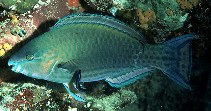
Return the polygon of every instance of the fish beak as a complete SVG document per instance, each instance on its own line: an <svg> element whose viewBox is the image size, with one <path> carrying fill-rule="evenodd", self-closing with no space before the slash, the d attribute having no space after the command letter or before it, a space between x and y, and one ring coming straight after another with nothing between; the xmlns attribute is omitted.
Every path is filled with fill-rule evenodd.
<svg viewBox="0 0 211 111"><path fill-rule="evenodd" d="M8 62L8 66L11 67L11 70L18 73L23 73L24 71L24 70L20 65L16 63L11 61L10 59Z"/></svg>
<svg viewBox="0 0 211 111"><path fill-rule="evenodd" d="M8 66L10 67L12 71L15 71L16 67L15 69L15 63L10 60L8 62Z"/></svg>
<svg viewBox="0 0 211 111"><path fill-rule="evenodd" d="M14 66L16 64L10 60L8 62L8 66Z"/></svg>
<svg viewBox="0 0 211 111"><path fill-rule="evenodd" d="M8 62L8 66L12 66L13 64L13 63L10 59Z"/></svg>

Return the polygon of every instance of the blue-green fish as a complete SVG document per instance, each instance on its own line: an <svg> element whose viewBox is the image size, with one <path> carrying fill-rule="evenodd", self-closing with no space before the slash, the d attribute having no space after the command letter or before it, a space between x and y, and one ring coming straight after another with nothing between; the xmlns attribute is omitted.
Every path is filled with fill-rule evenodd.
<svg viewBox="0 0 211 111"><path fill-rule="evenodd" d="M141 32L134 30L124 23L111 17L91 14L76 14L67 16L59 20L51 29L51 30L36 38L30 41L11 57L8 63L9 66L12 66L12 71L20 73L33 78L42 79L58 83L62 83L70 94L77 100L82 101L86 100L78 94L78 90L83 89L80 83L104 80L114 87L122 87L131 83L149 74L147 72L159 69L166 75L180 85L188 89L191 89L188 83L190 74L191 64L191 53L190 42L193 38L193 34L187 34L161 44L156 45L148 44ZM72 91L68 88L74 89Z"/></svg>

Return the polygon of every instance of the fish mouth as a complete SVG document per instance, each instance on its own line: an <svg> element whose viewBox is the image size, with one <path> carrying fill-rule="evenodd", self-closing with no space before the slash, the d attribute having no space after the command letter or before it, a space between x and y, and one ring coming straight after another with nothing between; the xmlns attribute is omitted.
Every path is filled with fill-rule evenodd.
<svg viewBox="0 0 211 111"><path fill-rule="evenodd" d="M13 66L15 63L10 60L8 62L8 66Z"/></svg>
<svg viewBox="0 0 211 111"><path fill-rule="evenodd" d="M12 70L15 66L15 63L10 60L8 61L8 65Z"/></svg>
<svg viewBox="0 0 211 111"><path fill-rule="evenodd" d="M10 59L8 62L8 66L10 67L12 71L19 73L22 73L23 72L23 68L21 68L21 66L16 63L11 61Z"/></svg>

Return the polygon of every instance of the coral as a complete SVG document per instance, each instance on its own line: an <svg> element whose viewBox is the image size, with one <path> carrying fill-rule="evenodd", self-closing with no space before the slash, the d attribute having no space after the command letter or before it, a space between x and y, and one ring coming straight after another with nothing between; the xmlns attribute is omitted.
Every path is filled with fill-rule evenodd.
<svg viewBox="0 0 211 111"><path fill-rule="evenodd" d="M17 16L13 15L11 15L12 19L11 21L13 24L18 23L18 19Z"/></svg>
<svg viewBox="0 0 211 111"><path fill-rule="evenodd" d="M117 8L118 10L122 10L129 9L133 8L134 4L132 2L134 1L130 0L112 0L113 7Z"/></svg>
<svg viewBox="0 0 211 111"><path fill-rule="evenodd" d="M4 45L0 44L0 57L4 55L6 52L7 51L11 49L12 47L9 43L6 43L2 44Z"/></svg>
<svg viewBox="0 0 211 111"><path fill-rule="evenodd" d="M18 110L16 109L21 110L26 110L32 107L33 103L32 105L33 92L31 90L27 89L23 89L23 91L19 93L19 94L14 97L14 99L11 103L7 103L6 106L8 108L13 111Z"/></svg>
<svg viewBox="0 0 211 111"><path fill-rule="evenodd" d="M0 49L0 57L4 55L5 54L5 50L4 49Z"/></svg>
<svg viewBox="0 0 211 111"><path fill-rule="evenodd" d="M48 94L48 91L45 91L45 89L41 87L36 87L35 85L31 84L24 84L20 85L16 84L1 83L1 88L0 86L1 93L0 91L0 96L3 96L1 103L0 101L0 106L4 106L3 107L13 111L18 110L29 110L34 108L35 102L39 102L49 97L47 94ZM41 91L45 92L44 95ZM34 92L38 90L40 92Z"/></svg>
<svg viewBox="0 0 211 111"><path fill-rule="evenodd" d="M50 20L53 21L51 20L56 20L69 14L70 13L70 9L69 9L67 4L67 0L49 0L45 2L38 2L37 6L36 4L34 10L36 10L35 12L31 13L32 24L37 28L40 24Z"/></svg>
<svg viewBox="0 0 211 111"><path fill-rule="evenodd" d="M102 12L110 12L110 11L112 7L111 8L112 4L112 0L83 0L88 3L86 4L90 6L88 7L88 11L90 8L89 7L91 7L95 10L98 10Z"/></svg>
<svg viewBox="0 0 211 111"><path fill-rule="evenodd" d="M141 28L146 29L148 28L148 23L149 23L156 20L156 16L154 11L153 10L149 10L143 11L141 9L137 9L139 10L136 10L136 15L137 15L139 19L140 25Z"/></svg>
<svg viewBox="0 0 211 111"><path fill-rule="evenodd" d="M159 0L155 1L153 0L149 0L147 1L137 2L137 8L145 11L146 10L153 10L155 13L156 18L156 22L154 24L148 25L152 28L156 28L159 35L163 36L163 34L169 31L173 31L178 29L182 27L187 18L188 14L181 11L179 7L177 2L174 0Z"/></svg>
<svg viewBox="0 0 211 111"><path fill-rule="evenodd" d="M79 8L79 1L77 0L68 0L68 2L69 6L77 8L78 6Z"/></svg>
<svg viewBox="0 0 211 111"><path fill-rule="evenodd" d="M85 105L75 101L72 101L72 97L67 93L64 94L59 91L63 89L59 87L61 86L50 83L37 82L36 84L39 84L39 86L31 83L16 83L5 82L1 82L0 85L0 99L1 97L0 105L0 109L6 109L6 111L16 111L14 110L29 111L33 110L38 111L45 111L50 110L55 111L53 110L61 109L61 111L66 111L69 109L77 110L75 109L77 108L83 111L87 111L86 110L83 105ZM24 78L21 79L25 79L24 80L24 82L28 81L29 82L28 79ZM56 90L55 92L51 89L48 88L52 88ZM18 80L18 82L21 78L19 76Z"/></svg>
<svg viewBox="0 0 211 111"><path fill-rule="evenodd" d="M133 0L135 1L127 0L105 0L99 0L101 1L93 0L85 0L90 6L97 10L105 12L110 13L115 16L119 17L119 18L128 22L131 24L135 23L143 29L151 30L152 29L159 37L162 36L162 37L166 34L170 32L178 29L182 27L188 16L188 13L182 10L181 9L177 1L175 0ZM136 11L135 15L133 12L133 15L133 19L128 20L127 18L123 18L125 13L120 13L126 11L130 11L132 12ZM191 4L197 4L196 0L192 0ZM134 19L136 16L137 19Z"/></svg>
<svg viewBox="0 0 211 111"><path fill-rule="evenodd" d="M38 3L38 0L1 0L0 2L0 6L1 5L6 8L17 11L18 12L23 13L28 11L32 9L35 5L36 4Z"/></svg>
<svg viewBox="0 0 211 111"><path fill-rule="evenodd" d="M6 52L11 49L14 45L24 39L24 37L26 37L30 35L34 30L33 31L34 26L31 24L31 20L27 17L23 15L19 15L12 12L7 12L5 9L3 13L1 13L4 19L1 21L0 22L0 37L0 44L4 45L4 47L3 47L5 51Z"/></svg>
<svg viewBox="0 0 211 111"><path fill-rule="evenodd" d="M17 36L18 34L20 37L24 37L26 34L26 33L25 29L18 26L14 26L16 27L12 27L10 30L10 33L13 35ZM12 23L13 23L13 22L12 21Z"/></svg>
<svg viewBox="0 0 211 111"><path fill-rule="evenodd" d="M100 110L107 111L113 111L120 110L122 106L123 107L125 104L129 104L132 103L137 100L137 97L135 93L131 91L123 89L120 89L119 91L112 94L113 95L105 96L106 97L101 96L100 98L92 97L87 97L87 99L89 102L87 106L91 106L89 108L91 109L96 108Z"/></svg>
<svg viewBox="0 0 211 111"><path fill-rule="evenodd" d="M10 9L11 10L1 9L0 14L0 44L8 43L12 46L31 36L35 30L39 27L41 23L46 23L46 21L51 21L51 25L54 23L53 20L56 20L70 13L70 11L66 5L67 1L68 0L30 0L32 1L27 0L23 1L24 0L16 0L12 2L14 0L0 0L0 5L6 8ZM33 11L27 11L27 13L22 14L16 13L18 7L16 6L20 1L24 6L24 3L28 3L28 2L32 3L33 1L37 1L37 4L34 6ZM1 56L6 55L7 56L10 54L4 54L8 52L6 51L1 48ZM83 9L79 8L80 12L81 11ZM46 25L44 25L46 26L42 25L47 29ZM12 8L14 8L14 12ZM14 6L12 7L9 6ZM6 58L5 56L3 57Z"/></svg>
<svg viewBox="0 0 211 111"><path fill-rule="evenodd" d="M181 9L191 9L195 6L199 4L200 0L177 0L177 2L180 6Z"/></svg>
<svg viewBox="0 0 211 111"><path fill-rule="evenodd" d="M135 4L136 0L135 1L131 0L85 0L87 3L89 5L94 8L94 9L99 10L103 12L107 12L106 11L114 15L116 15L117 10L118 11L125 10L130 10L134 8L135 8Z"/></svg>
<svg viewBox="0 0 211 111"><path fill-rule="evenodd" d="M8 51L8 50L12 49L12 46L8 43L4 43L3 46L4 50Z"/></svg>
<svg viewBox="0 0 211 111"><path fill-rule="evenodd" d="M84 9L79 2L79 0L67 0L67 5L68 9L73 11L77 13L85 11L84 10Z"/></svg>

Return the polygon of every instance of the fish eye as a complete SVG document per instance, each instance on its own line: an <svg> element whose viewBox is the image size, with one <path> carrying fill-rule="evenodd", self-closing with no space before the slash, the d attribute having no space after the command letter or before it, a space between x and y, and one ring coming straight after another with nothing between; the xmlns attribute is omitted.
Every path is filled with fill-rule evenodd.
<svg viewBox="0 0 211 111"><path fill-rule="evenodd" d="M26 58L29 62L30 61L34 59L34 55L32 54L28 54L27 56L26 54Z"/></svg>

